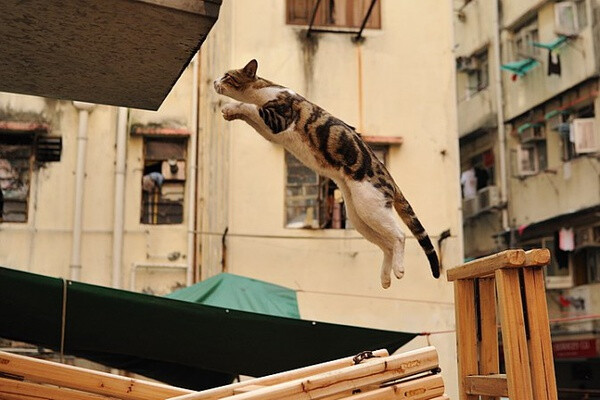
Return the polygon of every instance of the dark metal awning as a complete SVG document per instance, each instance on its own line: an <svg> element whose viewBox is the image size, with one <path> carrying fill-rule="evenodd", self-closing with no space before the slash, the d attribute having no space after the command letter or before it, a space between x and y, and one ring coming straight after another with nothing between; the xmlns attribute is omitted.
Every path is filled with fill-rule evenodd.
<svg viewBox="0 0 600 400"><path fill-rule="evenodd" d="M0 35L2 42L0 49L0 91L156 110L165 98L193 56L198 50L217 19L222 0L3 0L0 9Z"/></svg>
<svg viewBox="0 0 600 400"><path fill-rule="evenodd" d="M353 355L365 350L387 349L391 353L415 337L413 333L388 331L294 319L234 310L69 281L0 267L0 337L34 344L98 362L114 368L127 370L177 386L198 390L226 384L236 375L262 376Z"/></svg>

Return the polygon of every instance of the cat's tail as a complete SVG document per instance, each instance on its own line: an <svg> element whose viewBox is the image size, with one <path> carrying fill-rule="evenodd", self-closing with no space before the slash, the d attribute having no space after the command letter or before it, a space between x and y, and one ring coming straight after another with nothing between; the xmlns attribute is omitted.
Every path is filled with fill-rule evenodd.
<svg viewBox="0 0 600 400"><path fill-rule="evenodd" d="M418 219L411 206L398 188L397 187L394 202L395 208L401 218L416 238L423 249L429 261L433 276L437 279L440 275L440 265L438 257L434 247L429 237L421 223Z"/></svg>

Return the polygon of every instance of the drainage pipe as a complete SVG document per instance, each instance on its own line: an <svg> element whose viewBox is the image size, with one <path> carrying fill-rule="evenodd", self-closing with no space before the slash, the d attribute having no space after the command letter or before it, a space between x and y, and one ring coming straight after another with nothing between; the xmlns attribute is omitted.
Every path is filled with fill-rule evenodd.
<svg viewBox="0 0 600 400"><path fill-rule="evenodd" d="M493 51L494 63L496 108L498 137L499 151L500 176L502 212L502 227L505 232L510 230L508 211L508 176L506 154L506 134L504 122L503 93L501 70L500 39L500 13L499 15L500 0L496 0L492 6L493 10Z"/></svg>
<svg viewBox="0 0 600 400"><path fill-rule="evenodd" d="M74 212L72 238L72 249L70 267L70 279L76 281L81 281L81 256L82 248L81 244L82 232L83 202L87 140L89 115L95 104L80 102L73 102L74 107L79 111L79 123L77 141L77 155L75 185Z"/></svg>
<svg viewBox="0 0 600 400"><path fill-rule="evenodd" d="M118 289L122 288L122 260L124 229L125 188L126 159L127 135L128 109L124 107L119 107L117 113L116 159L115 176L114 218L113 229L112 260L112 279L111 283L112 287Z"/></svg>
<svg viewBox="0 0 600 400"><path fill-rule="evenodd" d="M199 90L198 86L199 56L197 52L192 61L192 86L191 123L190 156L188 160L188 209L187 258L186 285L189 286L193 284L194 271L196 256L196 212L197 204L196 200L197 174L197 151L199 130L198 127L198 114Z"/></svg>

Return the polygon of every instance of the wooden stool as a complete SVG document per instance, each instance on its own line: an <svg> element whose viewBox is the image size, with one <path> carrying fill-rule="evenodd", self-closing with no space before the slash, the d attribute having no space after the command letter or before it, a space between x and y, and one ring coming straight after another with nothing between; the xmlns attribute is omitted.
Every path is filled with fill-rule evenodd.
<svg viewBox="0 0 600 400"><path fill-rule="evenodd" d="M526 252L522 250L509 250L464 264L447 272L448 281L455 281L455 304L459 385L460 400L476 400L480 394L483 399L496 399L501 396L516 400L557 400L557 393L544 282L543 266L550 262L550 252L546 249L537 249ZM498 338L496 320L496 293L499 308L506 374L499 374Z"/></svg>

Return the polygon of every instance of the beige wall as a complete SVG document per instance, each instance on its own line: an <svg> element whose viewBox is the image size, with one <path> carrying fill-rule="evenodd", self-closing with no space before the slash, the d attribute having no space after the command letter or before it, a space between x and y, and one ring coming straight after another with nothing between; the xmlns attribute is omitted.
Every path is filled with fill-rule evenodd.
<svg viewBox="0 0 600 400"><path fill-rule="evenodd" d="M4 121L41 122L49 124L49 134L62 136L63 144L61 160L32 170L29 199L29 214L27 223L0 223L0 265L58 277L71 278L69 267L71 261L75 176L77 153L78 112L70 101L62 101L12 94L0 93L0 119ZM81 281L110 286L112 281L112 242L113 238L117 107L98 105L91 111L89 118L83 201L83 228L81 258ZM130 288L133 265L185 266L187 257L187 208L183 224L156 226L140 224L141 182L143 167L143 137L128 135L125 193L125 233L121 275L123 288ZM130 123L153 124L190 128L192 84L191 69L188 67L158 112L129 110ZM137 272L136 289L150 288L159 293L169 292L178 283L185 283L185 271L181 269L170 270L143 267ZM167 255L174 252L182 254L178 260L168 261Z"/></svg>
<svg viewBox="0 0 600 400"><path fill-rule="evenodd" d="M443 229L450 228L453 236L444 244L444 262L449 266L459 264L462 253L459 208L458 165L452 37L451 2L428 1L412 2L382 1L382 30L366 32L366 42L358 48L346 35L323 34L316 37L316 49L311 49L300 36L299 28L285 25L285 2L273 0L251 2L226 2L206 49L212 53L211 40L227 42L228 48L220 48L220 59L230 60L229 66L214 58L203 70L203 106L218 113L219 101L227 100L210 94L211 82L227 69L241 67L253 57L259 61L258 74L297 91L368 135L402 136L405 144L390 151L388 167L428 231L435 239ZM224 134L230 144L228 209L227 268L230 272L261 279L298 289L301 313L305 318L412 332L454 329L452 286L443 279L432 279L426 259L414 238L409 235L406 258L407 274L401 281L394 281L388 291L380 287L379 272L382 256L381 251L351 230L296 230L284 228L284 193L285 169L283 149L266 141L242 122L224 123L211 120L202 128L206 135ZM432 343L438 347L450 394L456 396L454 334L431 336ZM213 274L220 259L213 258L212 263L201 267L205 276ZM363 94L359 97L359 56L362 60ZM411 346L423 346L426 339L418 339ZM202 248L203 252L214 252L214 248ZM256 29L257 18L261 21L261 29Z"/></svg>

